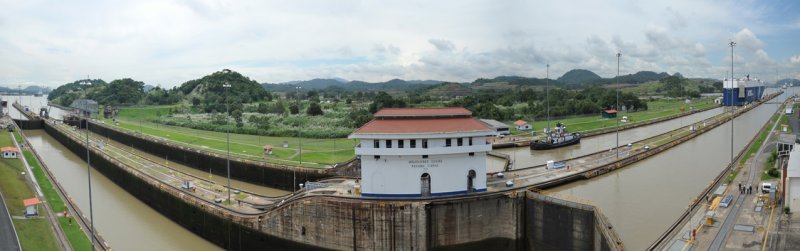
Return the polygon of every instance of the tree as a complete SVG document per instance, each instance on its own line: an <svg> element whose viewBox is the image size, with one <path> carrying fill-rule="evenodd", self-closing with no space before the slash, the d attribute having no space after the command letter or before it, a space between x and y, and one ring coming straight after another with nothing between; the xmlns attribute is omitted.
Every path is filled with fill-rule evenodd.
<svg viewBox="0 0 800 251"><path fill-rule="evenodd" d="M362 126L368 122L372 119L372 114L368 111L364 109L359 109L357 110L352 110L348 115L353 127L357 128Z"/></svg>
<svg viewBox="0 0 800 251"><path fill-rule="evenodd" d="M321 107L318 103L311 103L307 109L306 113L311 116L314 116L323 115L323 111Z"/></svg>
<svg viewBox="0 0 800 251"><path fill-rule="evenodd" d="M259 103L257 109L258 113L260 113L264 114L268 113L268 109L267 105L263 103Z"/></svg>
<svg viewBox="0 0 800 251"><path fill-rule="evenodd" d="M394 99L392 96L385 92L381 91L374 99L374 101L370 104L369 109L370 113L374 113L383 108L399 108L406 107L406 102L402 100L398 99Z"/></svg>
<svg viewBox="0 0 800 251"><path fill-rule="evenodd" d="M290 113L294 115L299 114L299 105L298 107L297 103L292 103L289 108L290 112Z"/></svg>
<svg viewBox="0 0 800 251"><path fill-rule="evenodd" d="M231 116L234 118L237 127L242 127L243 125L242 118L243 114L241 110L237 109L231 112Z"/></svg>

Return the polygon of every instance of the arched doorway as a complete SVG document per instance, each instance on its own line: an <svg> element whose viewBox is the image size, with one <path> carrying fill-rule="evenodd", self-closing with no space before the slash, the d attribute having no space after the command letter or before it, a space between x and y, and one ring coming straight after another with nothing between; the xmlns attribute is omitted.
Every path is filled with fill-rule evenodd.
<svg viewBox="0 0 800 251"><path fill-rule="evenodd" d="M426 197L431 195L431 184L430 175L427 173L425 173L421 175L421 196Z"/></svg>
<svg viewBox="0 0 800 251"><path fill-rule="evenodd" d="M476 177L476 173L474 170L470 170L468 173L467 180L467 192L469 193L474 191L474 186L473 182L475 177Z"/></svg>

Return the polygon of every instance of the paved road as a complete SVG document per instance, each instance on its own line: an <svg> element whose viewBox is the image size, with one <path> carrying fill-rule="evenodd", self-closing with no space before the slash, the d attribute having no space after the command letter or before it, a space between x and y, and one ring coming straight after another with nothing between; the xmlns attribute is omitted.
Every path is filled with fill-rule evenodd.
<svg viewBox="0 0 800 251"><path fill-rule="evenodd" d="M745 193L739 193L730 213L726 217L709 250L715 251L721 249L726 241L732 227L737 219L744 200L748 195ZM751 184L758 186L758 185L755 181L755 174L761 172L757 172L757 167L758 161L768 142L770 142L769 139L779 123L774 123L769 131L767 138L758 149L754 157L752 157L746 181L738 184L746 185ZM781 113L776 121L780 121L784 115L784 113L779 111ZM759 137L760 133L755 136ZM756 193L758 193L757 189Z"/></svg>
<svg viewBox="0 0 800 251"><path fill-rule="evenodd" d="M0 196L0 251L20 250L20 249L16 233L9 214L1 194Z"/></svg>

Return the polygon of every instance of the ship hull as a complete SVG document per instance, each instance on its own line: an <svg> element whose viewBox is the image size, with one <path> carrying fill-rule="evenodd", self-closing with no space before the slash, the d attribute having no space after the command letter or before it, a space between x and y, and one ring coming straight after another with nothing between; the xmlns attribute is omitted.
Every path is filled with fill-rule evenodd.
<svg viewBox="0 0 800 251"><path fill-rule="evenodd" d="M533 150L545 150L557 148L576 144L580 143L581 136L577 133L574 138L562 142L556 143L549 143L541 141L535 141L530 144L530 149Z"/></svg>
<svg viewBox="0 0 800 251"><path fill-rule="evenodd" d="M751 103L760 100L765 90L765 86L754 86L744 88L743 92L738 88L725 88L723 91L723 100L722 104L725 106L739 106Z"/></svg>

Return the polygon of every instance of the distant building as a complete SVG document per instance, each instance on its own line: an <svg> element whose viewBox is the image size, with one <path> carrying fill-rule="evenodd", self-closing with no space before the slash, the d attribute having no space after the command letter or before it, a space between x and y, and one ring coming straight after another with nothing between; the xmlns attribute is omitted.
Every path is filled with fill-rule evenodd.
<svg viewBox="0 0 800 251"><path fill-rule="evenodd" d="M531 125L527 122L522 120L518 120L514 122L514 124L518 130L524 131L526 130L530 130L532 129L532 125Z"/></svg>
<svg viewBox="0 0 800 251"><path fill-rule="evenodd" d="M2 152L3 158L9 159L10 158L18 158L18 155L19 151L16 147L10 146L6 147L4 147L0 148L0 152Z"/></svg>
<svg viewBox="0 0 800 251"><path fill-rule="evenodd" d="M384 108L375 113L373 119L351 134L349 138L359 140L360 144L356 147L355 152L361 159L361 190L363 196L382 197L409 197L444 196L486 191L486 155L492 148L485 138L495 134L494 130L471 115L469 110L459 107L445 108Z"/></svg>
<svg viewBox="0 0 800 251"><path fill-rule="evenodd" d="M618 111L614 109L611 109L603 111L601 116L604 118L616 118L618 113Z"/></svg>
<svg viewBox="0 0 800 251"><path fill-rule="evenodd" d="M491 128L495 130L495 134L496 136L505 135L510 135L510 131L509 126L503 123L496 120L490 119L480 119L481 121L482 122L486 124Z"/></svg>
<svg viewBox="0 0 800 251"><path fill-rule="evenodd" d="M80 117L88 117L92 114L93 114L97 113L98 109L98 104L97 102L93 100L83 99L79 99L72 102L71 106L69 107L74 108L74 112Z"/></svg>
<svg viewBox="0 0 800 251"><path fill-rule="evenodd" d="M785 204L790 208L791 212L796 212L800 211L800 150L798 150L798 146L800 146L800 144L795 144L792 151L790 152L789 157L788 163L785 172L784 180L785 198Z"/></svg>

